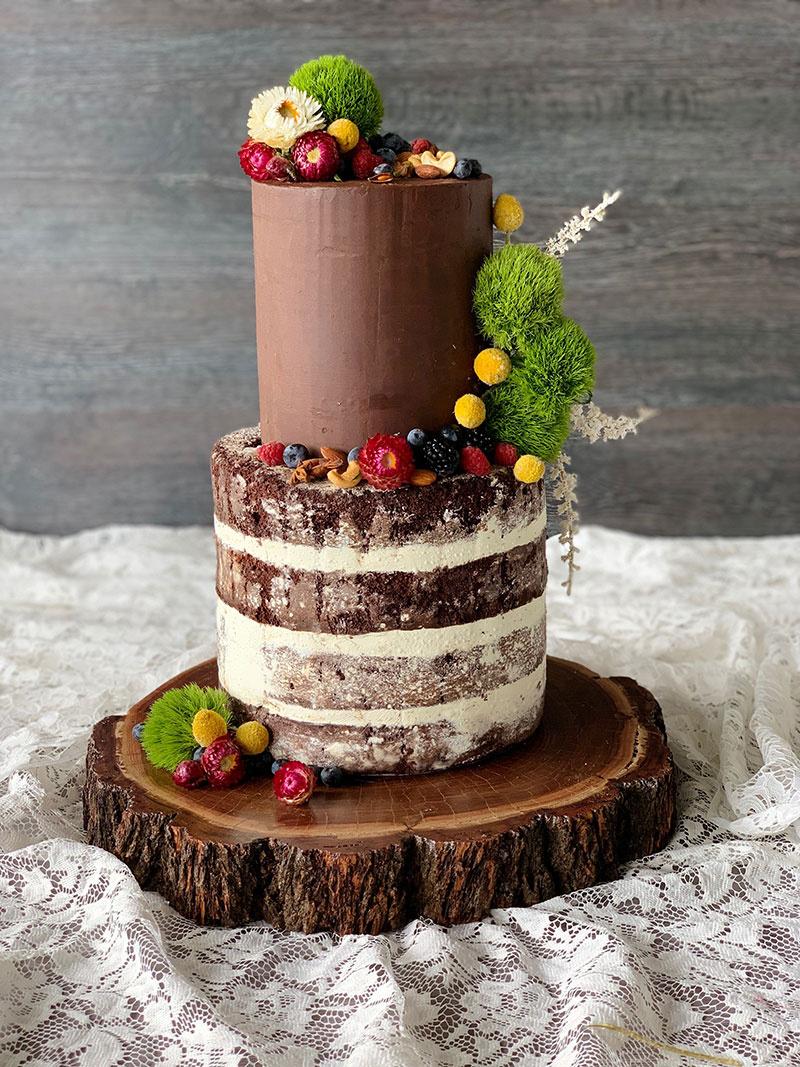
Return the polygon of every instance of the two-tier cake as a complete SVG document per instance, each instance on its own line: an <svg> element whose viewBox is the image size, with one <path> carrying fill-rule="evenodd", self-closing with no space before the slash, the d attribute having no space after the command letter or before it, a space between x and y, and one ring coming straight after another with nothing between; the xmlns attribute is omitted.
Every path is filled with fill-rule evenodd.
<svg viewBox="0 0 800 1067"><path fill-rule="evenodd" d="M140 733L147 756L182 785L231 785L242 779L245 756L266 765L280 799L306 800L317 778L331 785L345 773L400 774L434 771L474 761L530 737L542 715L545 690L545 464L558 464L576 406L589 400L594 380L594 348L579 326L563 315L560 256L612 199L570 221L546 248L510 240L523 221L523 209L512 195L493 197L492 180L478 162L425 139L380 132L382 100L370 73L343 56L323 56L298 68L288 83L255 97L238 159L251 180L259 384L260 427L230 433L214 445L212 467L217 555L219 690L186 692L154 706ZM561 479L562 510L569 510L570 483ZM493 233L506 238L493 252Z"/></svg>

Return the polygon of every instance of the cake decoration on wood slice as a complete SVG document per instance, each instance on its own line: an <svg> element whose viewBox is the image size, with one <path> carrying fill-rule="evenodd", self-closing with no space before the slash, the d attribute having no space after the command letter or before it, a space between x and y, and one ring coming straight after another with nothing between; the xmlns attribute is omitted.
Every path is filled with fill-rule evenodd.
<svg viewBox="0 0 800 1067"><path fill-rule="evenodd" d="M83 818L89 843L108 849L128 865L144 889L158 891L180 912L196 922L229 926L263 920L283 929L379 934L421 916L443 924L477 921L496 908L523 906L616 877L623 864L663 847L674 829L677 784L659 709L653 696L629 678L602 678L575 663L549 660L547 702L540 730L529 740L478 765L412 778L346 778L332 766L276 758L270 768L272 782L248 778L233 790L175 788L168 774L145 761L130 732L159 692L134 705L125 718L109 717L96 725L88 748ZM211 660L164 684L181 688L190 678L204 686L219 684Z"/></svg>

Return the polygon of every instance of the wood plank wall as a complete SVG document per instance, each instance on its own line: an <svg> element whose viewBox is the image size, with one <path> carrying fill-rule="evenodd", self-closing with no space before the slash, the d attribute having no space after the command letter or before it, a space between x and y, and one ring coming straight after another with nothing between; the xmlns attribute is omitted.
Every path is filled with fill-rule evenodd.
<svg viewBox="0 0 800 1067"><path fill-rule="evenodd" d="M544 240L572 211L619 184L626 192L605 223L565 260L569 311L595 339L599 356L598 403L618 412L645 402L662 411L634 440L571 450L580 477L583 519L643 532L679 534L758 534L799 532L800 391L798 369L798 5L788 0L706 0L702 2L595 0L260 2L253 0L5 0L0 10L0 432L0 524L24 530L65 532L109 522L208 523L210 514L207 456L215 436L257 420L248 187L235 158L250 97L260 88L283 81L300 61L326 51L345 51L371 68L384 92L387 127L477 156L494 176L496 191L514 191L529 209L523 237Z"/></svg>

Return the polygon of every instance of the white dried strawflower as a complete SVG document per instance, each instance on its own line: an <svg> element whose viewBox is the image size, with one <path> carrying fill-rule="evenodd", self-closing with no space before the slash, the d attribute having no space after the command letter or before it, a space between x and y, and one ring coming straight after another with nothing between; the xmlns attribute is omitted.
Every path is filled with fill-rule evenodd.
<svg viewBox="0 0 800 1067"><path fill-rule="evenodd" d="M248 134L253 140L266 144L275 149L284 150L291 148L299 136L307 132L319 130L325 127L326 123L321 106L313 97L301 90L288 86L265 90L253 99L248 118Z"/></svg>

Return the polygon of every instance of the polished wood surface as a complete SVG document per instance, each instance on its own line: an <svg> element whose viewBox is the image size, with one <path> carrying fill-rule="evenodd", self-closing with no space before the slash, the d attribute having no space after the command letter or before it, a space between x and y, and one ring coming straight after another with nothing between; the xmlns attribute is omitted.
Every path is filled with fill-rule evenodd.
<svg viewBox="0 0 800 1067"><path fill-rule="evenodd" d="M626 192L600 229L565 260L568 311L586 327L600 354L596 399L604 408L632 410L642 401L664 412L631 442L574 450L584 519L642 532L673 534L774 534L800 531L800 499L788 489L800 463L800 379L794 361L798 340L797 56L800 28L796 5L783 0L710 0L701 4L661 4L639 0L513 0L501 4L396 0L287 4L269 0L179 3L175 0L4 0L0 22L0 245L0 429L4 467L0 487L0 523L19 529L62 532L109 522L209 523L208 454L216 436L258 420L249 190L235 157L253 92L283 80L300 61L324 51L346 51L373 69L386 100L386 128L429 137L483 161L499 191L514 191L527 207L523 239L544 240L577 208L619 184Z"/></svg>
<svg viewBox="0 0 800 1067"><path fill-rule="evenodd" d="M631 679L603 679L578 664L549 658L545 714L531 741L473 766L421 776L352 779L341 789L319 788L305 807L288 807L274 799L269 778L252 780L233 790L181 790L174 786L168 773L149 766L131 732L163 690L192 681L208 686L217 682L215 661L209 661L171 680L132 707L126 716L105 719L95 728L87 762L85 818L90 840L124 858L144 886L160 890L178 909L201 922L233 924L261 918L287 928L377 932L420 914L447 923L478 918L493 907L527 903L615 876L619 863L662 847L672 829L675 808L673 767L657 702ZM309 900L298 889L307 886Z"/></svg>

